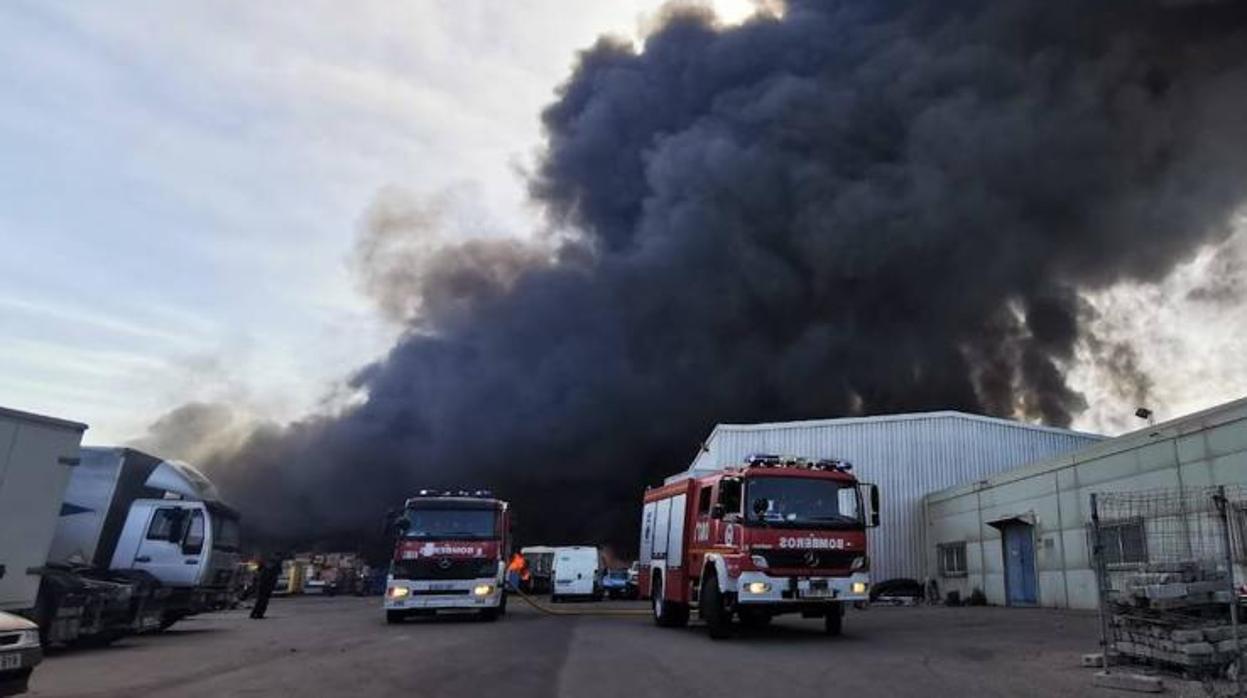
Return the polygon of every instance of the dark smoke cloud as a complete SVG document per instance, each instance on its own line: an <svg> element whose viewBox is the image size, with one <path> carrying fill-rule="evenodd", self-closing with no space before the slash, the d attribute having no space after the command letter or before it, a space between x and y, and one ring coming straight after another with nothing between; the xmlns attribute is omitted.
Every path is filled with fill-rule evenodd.
<svg viewBox="0 0 1247 698"><path fill-rule="evenodd" d="M1125 280L1156 281L1203 246L1226 238L1229 218L1246 194L1247 35L1241 3L1177 8L1140 1L944 0L908 2L790 2L781 17L759 17L738 28L719 28L702 11L673 12L640 49L605 39L587 50L543 117L549 144L530 187L555 228L575 231L552 251L439 243L431 258L397 263L384 251L365 255L393 309L413 327L390 352L352 378L367 399L339 414L257 431L237 455L208 462L223 488L261 530L294 534L370 530L383 510L421 486L491 486L516 503L522 536L533 542L604 540L632 546L640 488L686 466L713 423L950 408L1066 424L1086 403L1064 380L1085 327L1079 296ZM363 246L414 227L373 222ZM1127 374L1133 365L1125 352L1114 359Z"/></svg>

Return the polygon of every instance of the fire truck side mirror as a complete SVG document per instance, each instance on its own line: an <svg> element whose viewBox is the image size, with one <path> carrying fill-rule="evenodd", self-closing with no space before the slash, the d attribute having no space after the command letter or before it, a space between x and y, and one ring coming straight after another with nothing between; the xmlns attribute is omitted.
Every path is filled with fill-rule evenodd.
<svg viewBox="0 0 1247 698"><path fill-rule="evenodd" d="M880 497L878 485L870 484L871 527L878 527L880 524Z"/></svg>

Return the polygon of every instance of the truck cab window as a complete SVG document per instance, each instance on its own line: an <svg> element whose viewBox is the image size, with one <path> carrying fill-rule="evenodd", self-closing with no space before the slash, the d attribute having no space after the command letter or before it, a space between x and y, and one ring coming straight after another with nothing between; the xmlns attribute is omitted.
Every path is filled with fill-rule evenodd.
<svg viewBox="0 0 1247 698"><path fill-rule="evenodd" d="M151 540L177 540L180 536L180 529L183 519L181 510L174 508L159 508L154 513L147 532L146 539Z"/></svg>
<svg viewBox="0 0 1247 698"><path fill-rule="evenodd" d="M741 481L733 479L725 479L720 481L719 490L719 503L723 506L724 514L737 514L741 513Z"/></svg>
<svg viewBox="0 0 1247 698"><path fill-rule="evenodd" d="M203 548L205 537L205 522L203 512L199 511L193 511L182 544L182 553L189 555L196 555L201 553Z"/></svg>
<svg viewBox="0 0 1247 698"><path fill-rule="evenodd" d="M698 497L698 504L697 515L703 517L709 515L711 506L712 486L705 486L700 489Z"/></svg>

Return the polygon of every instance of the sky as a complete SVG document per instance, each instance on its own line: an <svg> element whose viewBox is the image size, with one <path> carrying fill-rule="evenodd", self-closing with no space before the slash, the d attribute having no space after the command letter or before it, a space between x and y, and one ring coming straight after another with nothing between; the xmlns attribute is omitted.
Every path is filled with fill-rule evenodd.
<svg viewBox="0 0 1247 698"><path fill-rule="evenodd" d="M327 406L351 372L386 351L400 330L362 291L351 262L362 220L377 197L397 191L418 198L454 195L458 212L451 235L525 235L540 229L540 215L526 199L524 177L541 145L540 112L570 73L577 52L604 32L636 40L658 16L660 1L407 2L69 2L9 0L0 9L0 140L0 405L87 422L91 443L116 443L138 436L161 413L189 401L228 402L282 422ZM1164 419L1247 394L1246 328L1247 304L1208 304L1190 295L1212 276L1239 278L1246 266L1247 231L1219 250L1204 250L1158 286L1109 288L1088 299L1103 315L1102 332L1138 345L1140 366L1154 377L1150 406ZM1088 395L1090 406L1075 427L1116 433L1135 425L1127 398L1106 393L1096 365L1074 365L1070 382ZM753 9L750 0L722 0L711 3L725 22L741 21Z"/></svg>
<svg viewBox="0 0 1247 698"><path fill-rule="evenodd" d="M660 2L300 2L17 2L0 3L0 91L0 189L0 405L85 421L96 444L135 437L161 412L190 400L231 401L278 420L294 418L319 405L352 370L382 353L398 331L359 289L350 263L362 216L381 191L396 189L418 197L451 193L471 205L470 234L530 235L538 216L527 204L522 173L542 141L538 115L570 73L576 53L604 33L635 38L656 15ZM741 19L752 9L746 0L715 2L722 17Z"/></svg>

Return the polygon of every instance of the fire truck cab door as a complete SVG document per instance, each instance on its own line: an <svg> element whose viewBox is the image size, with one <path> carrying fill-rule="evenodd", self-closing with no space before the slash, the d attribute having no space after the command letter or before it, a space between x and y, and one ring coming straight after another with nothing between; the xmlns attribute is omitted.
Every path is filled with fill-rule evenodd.
<svg viewBox="0 0 1247 698"><path fill-rule="evenodd" d="M696 494L696 509L695 513L693 542L695 547L704 547L712 542L712 530L717 522L713 521L711 517L713 488L712 483L700 487Z"/></svg>
<svg viewBox="0 0 1247 698"><path fill-rule="evenodd" d="M738 543L741 490L742 484L740 480L731 478L723 478L716 487L716 496L714 508L719 515L713 522L712 530L713 536L712 541L713 545L733 547Z"/></svg>

